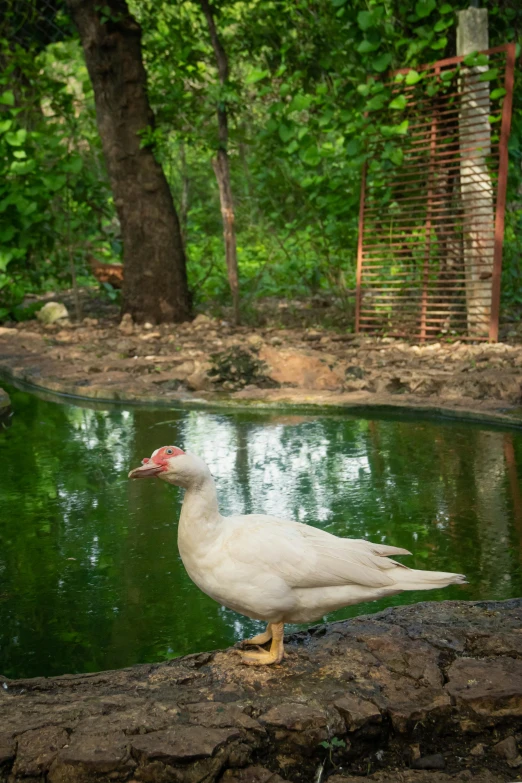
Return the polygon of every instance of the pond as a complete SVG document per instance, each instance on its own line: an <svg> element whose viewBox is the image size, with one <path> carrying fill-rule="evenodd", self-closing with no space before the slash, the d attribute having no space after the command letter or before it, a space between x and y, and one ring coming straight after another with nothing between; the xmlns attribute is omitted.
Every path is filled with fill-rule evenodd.
<svg viewBox="0 0 522 783"><path fill-rule="evenodd" d="M0 672L9 678L102 670L228 646L262 626L223 607L201 593L187 576L178 555L176 538L182 491L157 480L129 482L126 474L157 447L171 443L191 449L206 460L215 476L222 513L269 513L315 525L342 536L361 537L404 547L414 552L407 561L412 567L466 573L470 585L428 592L413 592L339 611L330 620L381 610L387 606L431 599L502 599L522 595L522 432L430 420L361 418L343 414L303 415L285 412L87 407L46 399L9 388L15 413L11 428L0 434Z"/></svg>

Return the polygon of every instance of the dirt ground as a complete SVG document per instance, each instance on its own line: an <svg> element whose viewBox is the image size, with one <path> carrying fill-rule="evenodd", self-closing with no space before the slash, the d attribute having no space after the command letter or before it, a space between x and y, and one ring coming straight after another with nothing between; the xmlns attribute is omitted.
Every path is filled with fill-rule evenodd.
<svg viewBox="0 0 522 783"><path fill-rule="evenodd" d="M339 312L320 301L307 306L296 303L269 303L257 313L257 326L235 327L225 319L201 314L190 323L175 325L134 325L128 316L120 320L117 307L96 297L93 292L83 292L82 321L67 318L46 326L36 319L0 327L0 371L6 376L55 391L97 399L154 402L189 401L274 405L272 404L404 407L473 414L480 417L517 421L522 403L522 344L514 324L509 342L472 344L461 341L412 344L402 340L357 336L347 331ZM60 298L73 313L70 294Z"/></svg>

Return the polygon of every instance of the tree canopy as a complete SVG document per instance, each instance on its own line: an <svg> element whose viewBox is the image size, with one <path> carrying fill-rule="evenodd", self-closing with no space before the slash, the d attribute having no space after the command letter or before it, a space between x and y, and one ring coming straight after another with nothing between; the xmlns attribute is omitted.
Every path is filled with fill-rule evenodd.
<svg viewBox="0 0 522 783"><path fill-rule="evenodd" d="M217 116L225 110L229 129L226 144L234 205L242 308L261 296L305 297L323 291L347 298L354 287L361 169L377 109L380 122L402 134L383 77L392 68L419 66L455 54L456 12L468 5L462 2L355 0L216 0L212 6L216 28L229 65L227 74L220 73L202 4L193 0L129 0L129 10L142 28L142 51L154 121L139 130L141 148L150 149L163 168L180 220L187 261L188 280L196 306L211 300L230 304L218 190L211 164L223 144ZM0 89L0 288L2 295L0 317L7 318L29 289L39 291L71 284L71 263L81 283L91 281L90 258L117 263L122 257L121 227L96 125L94 95L77 34L61 0L52 5L32 0L31 11L22 19L15 0L11 0L0 34L3 71ZM522 305L520 256L522 239L521 170L522 90L517 73L512 124L503 278L503 304ZM517 2L503 0L489 9L490 46L520 39L522 9ZM102 24L111 18L111 6L98 6Z"/></svg>

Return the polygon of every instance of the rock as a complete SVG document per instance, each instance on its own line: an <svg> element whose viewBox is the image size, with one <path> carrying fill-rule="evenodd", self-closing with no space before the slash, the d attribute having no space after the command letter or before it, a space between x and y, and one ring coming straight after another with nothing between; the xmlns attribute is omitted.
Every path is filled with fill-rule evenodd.
<svg viewBox="0 0 522 783"><path fill-rule="evenodd" d="M324 711L314 708L302 703L286 703L275 707L264 714L260 716L260 721L266 725L285 728L294 731L302 731L309 728L318 728L326 726L327 722Z"/></svg>
<svg viewBox="0 0 522 783"><path fill-rule="evenodd" d="M143 761L151 761L158 760L168 764L193 761L211 756L222 745L232 738L239 737L239 732L235 729L210 729L197 726L181 726L168 730L153 732L131 738L132 748L136 757Z"/></svg>
<svg viewBox="0 0 522 783"><path fill-rule="evenodd" d="M417 759L412 762L412 768L420 770L440 770L445 768L445 761L444 757L440 754L428 755L430 756L421 757Z"/></svg>
<svg viewBox="0 0 522 783"><path fill-rule="evenodd" d="M83 318L82 323L83 325L91 327L96 326L98 325L99 321L97 318L96 318L87 317Z"/></svg>
<svg viewBox="0 0 522 783"><path fill-rule="evenodd" d="M277 774L264 767L258 766L251 766L244 769L234 770L236 769L230 769L226 771L221 779L222 783L289 783Z"/></svg>
<svg viewBox="0 0 522 783"><path fill-rule="evenodd" d="M513 760L517 758L518 754L517 744L515 739L512 735L494 745L492 749L496 754L507 760Z"/></svg>
<svg viewBox="0 0 522 783"><path fill-rule="evenodd" d="M335 775L328 778L328 783L374 783L504 783L505 779L503 776L498 776L486 770L474 771L465 770L459 773L450 775L436 771L392 770L394 771L381 771L365 777Z"/></svg>
<svg viewBox="0 0 522 783"><path fill-rule="evenodd" d="M365 778L370 783L502 783L517 776L506 776L506 765L516 768L522 760L495 753L461 755L471 744L466 732L480 730L481 743L489 749L496 743L513 755L514 736L498 744L500 726L518 726L517 705L520 661L510 656L513 643L487 646L487 638L508 639L522 624L522 598L503 602L429 602L386 610L378 614L320 626L286 637L288 656L279 667L242 667L235 650L201 654L116 671L14 681L0 679L0 780L12 783L92 783L106 781L153 783L282 783L283 778L311 782L332 751L337 773L328 783L359 783L361 777L337 774L342 770L367 771L369 762L386 768ZM480 638L488 658L470 658L468 645ZM445 754L420 757L424 736ZM440 772L441 758L451 770L451 776ZM423 769L407 769L416 756ZM472 770L457 771L472 763ZM493 774L500 767L503 777Z"/></svg>
<svg viewBox="0 0 522 783"><path fill-rule="evenodd" d="M449 680L445 688L460 711L465 722L461 724L466 731L473 731L478 727L484 725L494 725L506 719L522 717L522 660L501 657L493 660L466 659L460 658L452 663L447 674Z"/></svg>
<svg viewBox="0 0 522 783"><path fill-rule="evenodd" d="M186 377L186 384L188 388L194 391L200 391L209 389L212 387L212 383L208 373L211 366L209 362L194 362L194 371Z"/></svg>
<svg viewBox="0 0 522 783"><path fill-rule="evenodd" d="M70 317L67 309L63 303L55 302L47 302L37 313L37 319L42 323L46 325L53 324L58 321Z"/></svg>
<svg viewBox="0 0 522 783"><path fill-rule="evenodd" d="M93 779L92 777L110 774L111 780L127 774L137 766L130 756L127 737L121 732L110 732L106 734L88 734L73 736L68 746L64 746L57 755L49 771L48 778L49 783L70 783L75 780L81 781Z"/></svg>
<svg viewBox="0 0 522 783"><path fill-rule="evenodd" d="M209 326L214 325L213 319L206 315L202 314L198 314L192 322L192 326L197 328L200 327L205 327Z"/></svg>
<svg viewBox="0 0 522 783"><path fill-rule="evenodd" d="M11 735L4 734L0 734L0 768L5 763L9 762L15 758L16 749L15 742Z"/></svg>
<svg viewBox="0 0 522 783"><path fill-rule="evenodd" d="M345 720L347 731L353 731L359 728L367 722L373 723L382 721L382 716L380 710L372 703L354 695L349 694L334 702L334 706Z"/></svg>
<svg viewBox="0 0 522 783"><path fill-rule="evenodd" d="M479 757L484 755L485 751L485 747L484 743L477 743L470 751L470 755L475 757Z"/></svg>
<svg viewBox="0 0 522 783"><path fill-rule="evenodd" d="M264 342L263 338L259 335L254 333L247 336L246 342L254 348L260 349Z"/></svg>
<svg viewBox="0 0 522 783"><path fill-rule="evenodd" d="M130 335L134 333L134 325L132 317L130 313L125 313L122 317L118 328L122 334L126 335Z"/></svg>
<svg viewBox="0 0 522 783"><path fill-rule="evenodd" d="M282 384L288 384L301 388L325 390L341 388L344 380L343 367L328 362L319 354L313 354L309 352L289 350L277 350L265 344L259 353L259 357L267 366L266 374L276 382Z"/></svg>
<svg viewBox="0 0 522 783"><path fill-rule="evenodd" d="M63 728L51 726L40 729L25 732L17 737L17 748L16 761L13 767L13 775L23 777L46 775L56 755L68 742L68 734Z"/></svg>

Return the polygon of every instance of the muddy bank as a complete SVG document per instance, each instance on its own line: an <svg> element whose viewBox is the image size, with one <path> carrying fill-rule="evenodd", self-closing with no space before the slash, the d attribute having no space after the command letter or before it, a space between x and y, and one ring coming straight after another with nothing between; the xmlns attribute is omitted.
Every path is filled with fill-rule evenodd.
<svg viewBox="0 0 522 783"><path fill-rule="evenodd" d="M499 602L451 602L418 604L311 629L288 638L288 657L280 667L253 668L241 666L234 649L189 656L164 663L95 674L11 681L0 677L0 781L70 783L106 780L191 783L219 781L250 783L312 782L318 773L336 783L369 775L375 782L440 783L471 780L489 783L518 780L522 775L522 599Z"/></svg>
<svg viewBox="0 0 522 783"><path fill-rule="evenodd" d="M326 330L234 327L227 323L201 315L192 323L172 326L136 326L128 318L119 323L110 318L88 318L77 324L66 320L51 324L29 321L10 328L0 327L0 372L13 379L28 382L49 390L95 399L160 403L200 401L265 405L301 405L406 407L453 412L471 411L480 416L522 421L518 409L522 404L522 344L501 344L432 343L418 346L388 339L371 339Z"/></svg>

